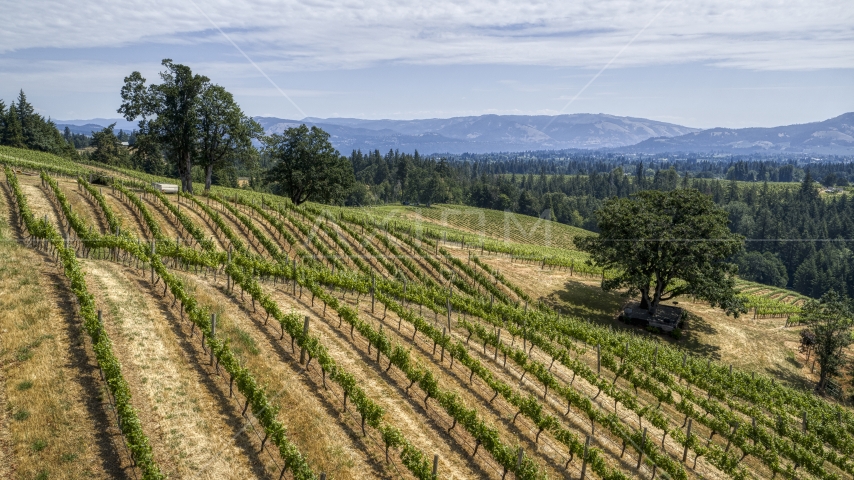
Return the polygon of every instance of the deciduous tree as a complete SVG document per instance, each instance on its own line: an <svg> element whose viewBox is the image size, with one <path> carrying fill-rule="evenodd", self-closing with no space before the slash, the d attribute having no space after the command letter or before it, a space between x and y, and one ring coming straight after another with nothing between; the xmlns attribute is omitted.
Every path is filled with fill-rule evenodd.
<svg viewBox="0 0 854 480"><path fill-rule="evenodd" d="M141 117L139 124L141 135L147 135L164 147L168 156L177 167L184 191L193 192L191 171L198 149L198 112L201 94L209 80L207 77L193 74L190 68L184 65L173 63L171 59L164 59L161 64L167 69L159 74L163 83L146 85L146 79L137 71L126 77L121 92L123 103L118 110L128 121Z"/></svg>
<svg viewBox="0 0 854 480"><path fill-rule="evenodd" d="M819 300L809 300L804 304L799 318L815 336L815 354L820 367L820 373L819 380L816 386L816 391L822 394L826 393L829 382L840 373L845 361L843 349L853 343L852 330L854 323L851 299L832 291L825 293Z"/></svg>
<svg viewBox="0 0 854 480"><path fill-rule="evenodd" d="M318 127L309 128L304 124L297 127L287 129L283 135L274 134L266 139L265 151L275 163L266 175L266 180L282 193L288 196L297 205L309 200L328 203L341 200L355 181L352 165L346 157L342 157L329 141L329 134Z"/></svg>
<svg viewBox="0 0 854 480"><path fill-rule="evenodd" d="M199 165L205 169L205 191L210 190L213 170L224 166L229 162L238 160L243 156L251 155L254 150L251 142L253 138L260 138L264 131L259 124L245 115L234 100L232 95L219 85L206 85L200 96L197 115L198 121L197 129L199 133L198 160Z"/></svg>
<svg viewBox="0 0 854 480"><path fill-rule="evenodd" d="M644 191L629 198L614 198L607 200L597 215L600 236L579 237L574 240L577 247L591 255L590 263L614 272L616 276L604 280L602 285L605 290L628 288L630 294L640 294L642 307L654 313L660 302L681 295L689 294L708 301L714 306L721 306L729 314L737 315L746 311L734 288L734 278L737 268L726 260L743 249L743 238L739 235L731 233L727 227L727 213L715 205L710 197L692 189L679 189L668 192Z"/></svg>

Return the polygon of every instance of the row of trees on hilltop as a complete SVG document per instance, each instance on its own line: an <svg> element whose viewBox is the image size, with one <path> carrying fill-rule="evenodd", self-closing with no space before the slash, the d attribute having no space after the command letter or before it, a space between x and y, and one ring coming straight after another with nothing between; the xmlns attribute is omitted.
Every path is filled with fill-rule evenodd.
<svg viewBox="0 0 854 480"><path fill-rule="evenodd" d="M149 165L164 160L179 175L183 191L193 192L194 167L202 169L205 191L210 188L215 170L238 164L251 167L259 163L259 154L256 143L261 145L268 169L260 179L270 191L288 196L297 204L310 200L321 201L336 201L342 198L353 184L353 167L331 145L328 134L317 128L308 129L305 125L289 129L282 134L265 135L259 124L245 114L228 91L205 76L193 73L190 67L166 59L161 63L165 69L160 75L161 84L148 83L138 71L125 78L121 93L123 102L118 110L128 121L140 119L133 152L140 164Z"/></svg>
<svg viewBox="0 0 854 480"><path fill-rule="evenodd" d="M7 107L4 101L0 99L0 144L18 148L25 148L47 152L66 157L73 157L77 155L73 146L66 141L57 129L53 122L36 113L34 108L28 101L25 93L21 90L16 100L11 102Z"/></svg>
<svg viewBox="0 0 854 480"><path fill-rule="evenodd" d="M205 190L210 188L214 168L223 166L227 163L251 160L255 155L252 139L259 138L262 133L260 126L244 114L230 93L221 86L212 83L209 78L192 72L190 68L167 59L161 63L166 68L160 75L162 84L148 84L139 72L134 72L126 78L121 90L122 104L118 111L128 120L140 119L133 151L142 164L151 164L165 157L178 171L184 191L193 192L191 171L195 164L204 169Z"/></svg>

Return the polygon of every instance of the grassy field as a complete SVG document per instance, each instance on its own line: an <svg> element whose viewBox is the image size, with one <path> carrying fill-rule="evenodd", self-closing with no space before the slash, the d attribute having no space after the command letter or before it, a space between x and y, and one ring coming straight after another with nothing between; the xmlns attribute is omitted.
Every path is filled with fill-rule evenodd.
<svg viewBox="0 0 854 480"><path fill-rule="evenodd" d="M360 478L431 478L435 459L439 478L550 478L626 478L851 478L854 468L847 453L854 445L854 411L806 391L815 379L805 353L797 350L798 327L784 328L784 318L729 317L703 303L676 299L689 314L681 338L665 337L619 323L615 316L630 298L618 292L602 292L597 276L479 247L481 242L546 256L550 251L573 259L572 238L587 232L543 220L455 206L343 209L310 204L297 207L274 197L219 187L213 196L159 196L142 185L153 178L131 172L111 172L125 184L92 186L67 174L80 169L48 155L0 151L18 170L3 180L1 283L3 292L0 397L0 478L139 477L124 445L137 441L122 431L96 364L96 353L66 279L73 269L58 269L56 252L79 267L92 300L102 314L97 323L117 361L156 470L172 478ZM784 303L795 296L743 283L746 293ZM22 212L47 221L18 228ZM50 227L67 236L45 246ZM34 162L48 170L42 177L30 173ZM463 240L441 241L447 234ZM690 441L685 426L693 421Z"/></svg>

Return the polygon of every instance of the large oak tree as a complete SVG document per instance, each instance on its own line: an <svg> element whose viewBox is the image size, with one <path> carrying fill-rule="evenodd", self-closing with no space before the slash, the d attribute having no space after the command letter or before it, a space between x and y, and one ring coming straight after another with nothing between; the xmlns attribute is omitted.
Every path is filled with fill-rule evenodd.
<svg viewBox="0 0 854 480"><path fill-rule="evenodd" d="M202 93L209 81L207 77L193 74L190 68L184 65L173 63L171 59L164 59L161 64L167 69L159 74L163 83L146 85L146 79L136 71L124 79L125 83L121 90L122 104L118 110L128 121L141 117L139 124L141 135L145 136L161 145L167 155L177 167L181 180L183 191L193 193L191 171L194 159L198 151L198 111Z"/></svg>
<svg viewBox="0 0 854 480"><path fill-rule="evenodd" d="M576 246L591 255L590 263L617 273L615 277L603 280L602 285L605 290L628 288L629 294L641 296L641 307L654 313L660 302L681 295L693 295L725 309L728 314L737 315L746 311L734 288L734 277L738 268L727 260L743 248L743 237L730 232L727 225L727 213L715 205L710 197L692 189L678 189L669 192L655 191L643 191L629 198L614 198L607 200L597 215L600 235L574 239Z"/></svg>
<svg viewBox="0 0 854 480"><path fill-rule="evenodd" d="M273 134L265 139L265 151L275 164L267 171L266 179L278 193L286 195L297 205L309 200L329 203L341 200L355 181L352 164L346 157L342 157L329 141L329 134L321 129L314 126L310 129L304 124L297 127L287 129L283 135Z"/></svg>

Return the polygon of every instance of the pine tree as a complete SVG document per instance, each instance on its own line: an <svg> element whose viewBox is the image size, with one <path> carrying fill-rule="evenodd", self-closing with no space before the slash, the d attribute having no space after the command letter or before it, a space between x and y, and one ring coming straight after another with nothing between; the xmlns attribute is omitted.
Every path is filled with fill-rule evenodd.
<svg viewBox="0 0 854 480"><path fill-rule="evenodd" d="M3 139L3 144L9 146L19 148L26 148L22 127L15 103L11 103L5 117L5 125Z"/></svg>
<svg viewBox="0 0 854 480"><path fill-rule="evenodd" d="M32 148L36 140L38 124L39 122L36 121L34 107L29 103L23 90L20 89L17 104L17 114L22 131L24 142L24 144Z"/></svg>
<svg viewBox="0 0 854 480"><path fill-rule="evenodd" d="M6 114L6 109L5 102L0 98L0 144L2 144L4 136L6 120L5 118Z"/></svg>

